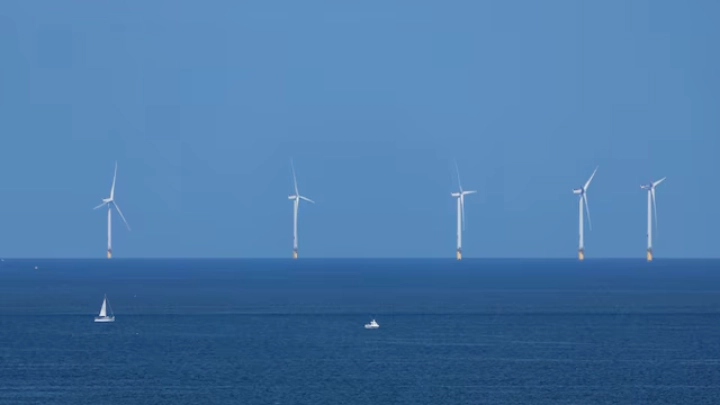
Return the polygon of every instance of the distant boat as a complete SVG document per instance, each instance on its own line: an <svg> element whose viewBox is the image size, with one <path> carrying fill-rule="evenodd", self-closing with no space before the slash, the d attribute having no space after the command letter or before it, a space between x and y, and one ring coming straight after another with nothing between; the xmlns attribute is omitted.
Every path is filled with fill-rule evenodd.
<svg viewBox="0 0 720 405"><path fill-rule="evenodd" d="M377 323L375 319L372 319L370 323L364 325L365 329L375 329L379 328L379 324Z"/></svg>
<svg viewBox="0 0 720 405"><path fill-rule="evenodd" d="M111 308L108 301L106 294L105 296L98 316L95 317L95 322L114 322L115 318ZM108 309L110 314L108 317Z"/></svg>

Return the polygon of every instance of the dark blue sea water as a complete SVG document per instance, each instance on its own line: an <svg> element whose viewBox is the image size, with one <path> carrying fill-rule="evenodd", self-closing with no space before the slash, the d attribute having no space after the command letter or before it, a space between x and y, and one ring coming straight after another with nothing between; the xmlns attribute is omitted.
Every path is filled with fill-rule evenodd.
<svg viewBox="0 0 720 405"><path fill-rule="evenodd" d="M182 260L111 260L6 260L0 263L0 404L562 404L718 404L720 400L720 261L642 260L533 261L511 260ZM112 325L92 322L106 292L117 319ZM362 328L374 316L382 327L376 331Z"/></svg>

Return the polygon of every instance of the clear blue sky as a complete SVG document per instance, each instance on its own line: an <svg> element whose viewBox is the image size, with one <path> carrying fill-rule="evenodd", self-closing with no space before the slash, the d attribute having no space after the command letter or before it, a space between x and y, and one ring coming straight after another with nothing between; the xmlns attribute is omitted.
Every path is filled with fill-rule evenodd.
<svg viewBox="0 0 720 405"><path fill-rule="evenodd" d="M106 212L92 210L109 192L114 161L120 162L116 197L133 229L130 233L114 217L114 257L236 256L241 257L290 257L292 240L290 157L294 158L301 192L318 203L300 206L300 255L306 257L455 257L455 212L453 159L457 159L465 188L480 191L466 200L465 257L577 257L577 198L571 190L582 185L597 165L601 166L588 194L594 230L586 234L587 257L645 257L646 195L639 184L665 176L669 178L658 189L659 232L654 242L656 257L718 257L720 149L720 2L716 1L366 1L50 1L8 0L0 4L0 257L105 257Z"/></svg>

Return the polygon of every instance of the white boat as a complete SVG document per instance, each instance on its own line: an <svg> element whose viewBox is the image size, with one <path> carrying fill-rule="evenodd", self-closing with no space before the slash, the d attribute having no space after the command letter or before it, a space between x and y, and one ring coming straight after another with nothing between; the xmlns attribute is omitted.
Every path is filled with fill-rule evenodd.
<svg viewBox="0 0 720 405"><path fill-rule="evenodd" d="M377 323L375 319L372 319L370 323L364 325L365 329L375 329L379 328L379 324Z"/></svg>
<svg viewBox="0 0 720 405"><path fill-rule="evenodd" d="M105 296L101 308L99 315L95 317L95 322L100 322L104 323L109 322L114 322L115 318L106 295ZM110 315L107 314L109 310Z"/></svg>

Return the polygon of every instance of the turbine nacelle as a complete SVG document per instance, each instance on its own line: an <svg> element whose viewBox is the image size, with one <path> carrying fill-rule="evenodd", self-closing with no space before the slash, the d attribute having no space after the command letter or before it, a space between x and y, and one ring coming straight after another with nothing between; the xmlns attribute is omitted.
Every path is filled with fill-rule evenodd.
<svg viewBox="0 0 720 405"><path fill-rule="evenodd" d="M312 200L304 196L293 195L289 195L288 198L290 200L296 201L297 200L303 200L314 204L315 202Z"/></svg>
<svg viewBox="0 0 720 405"><path fill-rule="evenodd" d="M653 190L661 183L667 178L665 177L664 177L659 180L654 182L652 180L649 184L643 185L641 185L641 189Z"/></svg>
<svg viewBox="0 0 720 405"><path fill-rule="evenodd" d="M456 198L460 197L461 193L456 192L452 192L454 193L451 193L451 196Z"/></svg>
<svg viewBox="0 0 720 405"><path fill-rule="evenodd" d="M578 195L583 194L583 189L573 189L573 194L574 194Z"/></svg>

